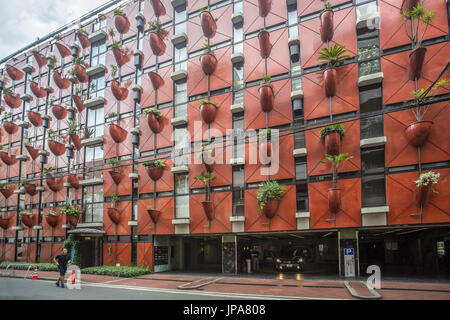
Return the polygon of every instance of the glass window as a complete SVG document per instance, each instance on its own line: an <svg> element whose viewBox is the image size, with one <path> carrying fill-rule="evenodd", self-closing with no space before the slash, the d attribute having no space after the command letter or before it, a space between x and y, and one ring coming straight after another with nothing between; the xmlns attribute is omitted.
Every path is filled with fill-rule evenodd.
<svg viewBox="0 0 450 320"><path fill-rule="evenodd" d="M245 216L245 192L244 187L245 189L245 184L244 167L233 167L233 191L232 195L233 199L232 199L233 207L232 216Z"/></svg>
<svg viewBox="0 0 450 320"><path fill-rule="evenodd" d="M85 207L84 222L88 223L91 222L103 222L103 204L104 200L103 195L103 185L98 185L96 186L92 186L84 187L84 199Z"/></svg>
<svg viewBox="0 0 450 320"><path fill-rule="evenodd" d="M105 108L101 107L100 108L90 109L87 110L87 129L89 129L94 130L94 134L93 137L99 137L103 135L104 133L104 109Z"/></svg>
<svg viewBox="0 0 450 320"><path fill-rule="evenodd" d="M240 90L244 88L244 67L243 63L235 63L233 66L233 84L234 90Z"/></svg>
<svg viewBox="0 0 450 320"><path fill-rule="evenodd" d="M107 28L106 27L106 19L103 19L93 24L93 32L103 29Z"/></svg>
<svg viewBox="0 0 450 320"><path fill-rule="evenodd" d="M362 174L364 175L376 173L384 172L385 163L384 148L372 148L368 149L361 150L361 166Z"/></svg>
<svg viewBox="0 0 450 320"><path fill-rule="evenodd" d="M189 135L187 129L188 128L175 128L174 133L175 144L174 149L174 158L175 166L179 166L188 165L189 159L189 154L190 144Z"/></svg>
<svg viewBox="0 0 450 320"><path fill-rule="evenodd" d="M102 97L104 97L104 90L106 86L104 74L100 74L92 77L90 77L89 88L89 98Z"/></svg>
<svg viewBox="0 0 450 320"><path fill-rule="evenodd" d="M306 183L304 183L296 185L296 203L297 209L296 207L297 212L304 212L309 210L308 192L308 188Z"/></svg>
<svg viewBox="0 0 450 320"><path fill-rule="evenodd" d="M91 45L91 66L94 66L102 64L105 65L106 53L106 45L105 40L101 40L101 41L96 42Z"/></svg>
<svg viewBox="0 0 450 320"><path fill-rule="evenodd" d="M378 175L362 176L362 207L384 206L386 204L385 185L385 175Z"/></svg>
<svg viewBox="0 0 450 320"><path fill-rule="evenodd" d="M238 158L242 158L242 160L245 156L245 138L244 125L244 121L243 117L233 119L233 124L233 158L237 159Z"/></svg>
<svg viewBox="0 0 450 320"><path fill-rule="evenodd" d="M361 118L360 123L360 131L361 139L365 139L377 137L381 137L384 135L383 128L383 115L378 115L380 116L373 116L366 118Z"/></svg>
<svg viewBox="0 0 450 320"><path fill-rule="evenodd" d="M176 214L176 218L189 218L189 179L188 175L175 175L175 198Z"/></svg>
<svg viewBox="0 0 450 320"><path fill-rule="evenodd" d="M296 169L296 180L306 180L307 178L307 169L306 158L301 158L296 160L296 165L295 163Z"/></svg>
<svg viewBox="0 0 450 320"><path fill-rule="evenodd" d="M363 113L376 111L381 110L382 106L382 91L381 84L377 84L369 86L360 89L359 95L360 99L360 112Z"/></svg>

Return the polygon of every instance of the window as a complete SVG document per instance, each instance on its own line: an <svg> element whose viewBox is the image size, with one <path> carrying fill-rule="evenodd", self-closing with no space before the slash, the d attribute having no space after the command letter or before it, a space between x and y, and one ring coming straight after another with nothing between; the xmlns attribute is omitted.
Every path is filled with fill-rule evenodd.
<svg viewBox="0 0 450 320"><path fill-rule="evenodd" d="M238 62L238 63L233 64L233 86L234 90L238 91L242 91L242 95L243 95L244 81L244 65L242 62Z"/></svg>
<svg viewBox="0 0 450 320"><path fill-rule="evenodd" d="M306 183L296 184L296 207L297 212L305 212L309 210L308 192L308 188Z"/></svg>
<svg viewBox="0 0 450 320"><path fill-rule="evenodd" d="M179 166L188 165L189 161L190 142L189 138L189 134L187 128L175 128L174 133L175 146L174 147L174 162L175 166Z"/></svg>
<svg viewBox="0 0 450 320"><path fill-rule="evenodd" d="M233 207L232 216L245 216L245 193L244 166L240 167L233 167L233 189L232 194L233 200L232 198Z"/></svg>
<svg viewBox="0 0 450 320"><path fill-rule="evenodd" d="M364 29L358 29L358 51L359 71L359 75L363 76L379 72L381 71L379 39L378 35L379 33L377 29L362 28Z"/></svg>
<svg viewBox="0 0 450 320"><path fill-rule="evenodd" d="M104 109L105 108L101 107L100 108L90 109L87 110L87 129L95 130L94 131L93 137L98 137L103 136L104 132Z"/></svg>
<svg viewBox="0 0 450 320"><path fill-rule="evenodd" d="M233 158L238 159L236 158L240 158L244 159L245 155L245 141L244 122L243 115L241 114L239 115L234 115L233 120Z"/></svg>
<svg viewBox="0 0 450 320"><path fill-rule="evenodd" d="M187 99L188 101L187 92L187 82L188 81L184 80L183 81L177 82L174 84L175 88L174 105L175 103L174 113L174 117L179 117L188 115L187 114Z"/></svg>
<svg viewBox="0 0 450 320"><path fill-rule="evenodd" d="M189 179L188 175L181 174L179 175L175 175L175 205L176 209L175 216L177 218L189 218Z"/></svg>
<svg viewBox="0 0 450 320"><path fill-rule="evenodd" d="M89 88L89 98L102 97L104 97L104 90L106 85L105 82L105 78L104 74L99 74L101 75L96 75L92 77L90 77Z"/></svg>
<svg viewBox="0 0 450 320"><path fill-rule="evenodd" d="M376 84L374 85L368 86L360 89L360 112L362 116L367 113L374 112L378 111L382 109L382 91L381 84ZM360 121L360 125L361 139L365 139L370 138L383 136L383 115L377 115L379 116L362 117Z"/></svg>
<svg viewBox="0 0 450 320"><path fill-rule="evenodd" d="M103 29L107 28L106 27L106 19L103 19L93 24L93 32Z"/></svg>
<svg viewBox="0 0 450 320"><path fill-rule="evenodd" d="M295 38L299 36L298 31L298 20L297 9L297 5L296 3L288 6L288 15L289 33L289 37L291 38Z"/></svg>
<svg viewBox="0 0 450 320"><path fill-rule="evenodd" d="M307 178L307 168L306 157L304 157L296 159L295 163L296 173L296 180L306 180Z"/></svg>
<svg viewBox="0 0 450 320"><path fill-rule="evenodd" d="M96 66L101 64L104 65L106 64L105 60L106 56L106 47L105 40L100 40L102 41L95 42L90 46L92 47L91 54L91 66Z"/></svg>
<svg viewBox="0 0 450 320"><path fill-rule="evenodd" d="M104 201L103 192L103 185L98 185L94 186L90 186L84 187L85 214L83 215L85 223L94 222L103 222L103 205Z"/></svg>
<svg viewBox="0 0 450 320"><path fill-rule="evenodd" d="M386 205L385 182L384 169L385 165L384 148L369 148L371 149L362 150L361 154L362 188L362 207L382 206Z"/></svg>

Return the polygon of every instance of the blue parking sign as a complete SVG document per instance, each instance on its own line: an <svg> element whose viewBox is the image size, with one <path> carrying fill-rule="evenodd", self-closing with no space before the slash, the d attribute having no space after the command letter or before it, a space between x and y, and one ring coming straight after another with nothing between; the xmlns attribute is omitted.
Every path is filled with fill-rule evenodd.
<svg viewBox="0 0 450 320"><path fill-rule="evenodd" d="M344 248L344 255L354 255L354 248Z"/></svg>

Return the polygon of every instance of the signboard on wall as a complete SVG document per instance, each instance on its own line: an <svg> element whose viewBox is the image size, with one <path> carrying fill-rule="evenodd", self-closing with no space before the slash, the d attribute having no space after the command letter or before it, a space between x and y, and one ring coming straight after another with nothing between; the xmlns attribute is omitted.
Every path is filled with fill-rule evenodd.
<svg viewBox="0 0 450 320"><path fill-rule="evenodd" d="M155 266L160 265L168 265L168 247L166 246L162 246L158 247L154 247L154 264Z"/></svg>

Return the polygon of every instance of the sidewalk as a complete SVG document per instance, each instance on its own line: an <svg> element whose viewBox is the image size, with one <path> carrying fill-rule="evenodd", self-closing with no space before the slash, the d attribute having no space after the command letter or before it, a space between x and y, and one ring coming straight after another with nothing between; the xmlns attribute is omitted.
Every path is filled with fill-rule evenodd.
<svg viewBox="0 0 450 320"><path fill-rule="evenodd" d="M91 283L143 287L149 288L176 289L182 285L187 285L192 282L203 283L209 283L201 287L193 290L200 290L204 292L237 293L264 295L273 295L291 297L304 297L326 299L355 299L346 288L343 280L321 280L269 279L241 276L237 277L220 275L194 275L159 273L133 278L124 278L94 275L82 275L82 283ZM381 295L383 300L439 300L443 299L450 300L450 283L420 282L412 282L407 281L392 281L382 282L382 288L376 291ZM58 272L46 272L40 271L39 280L54 280L58 278ZM359 294L367 296L367 288L355 281L351 281L352 285ZM26 271L16 271L16 277L24 276ZM220 279L212 283L204 278Z"/></svg>

